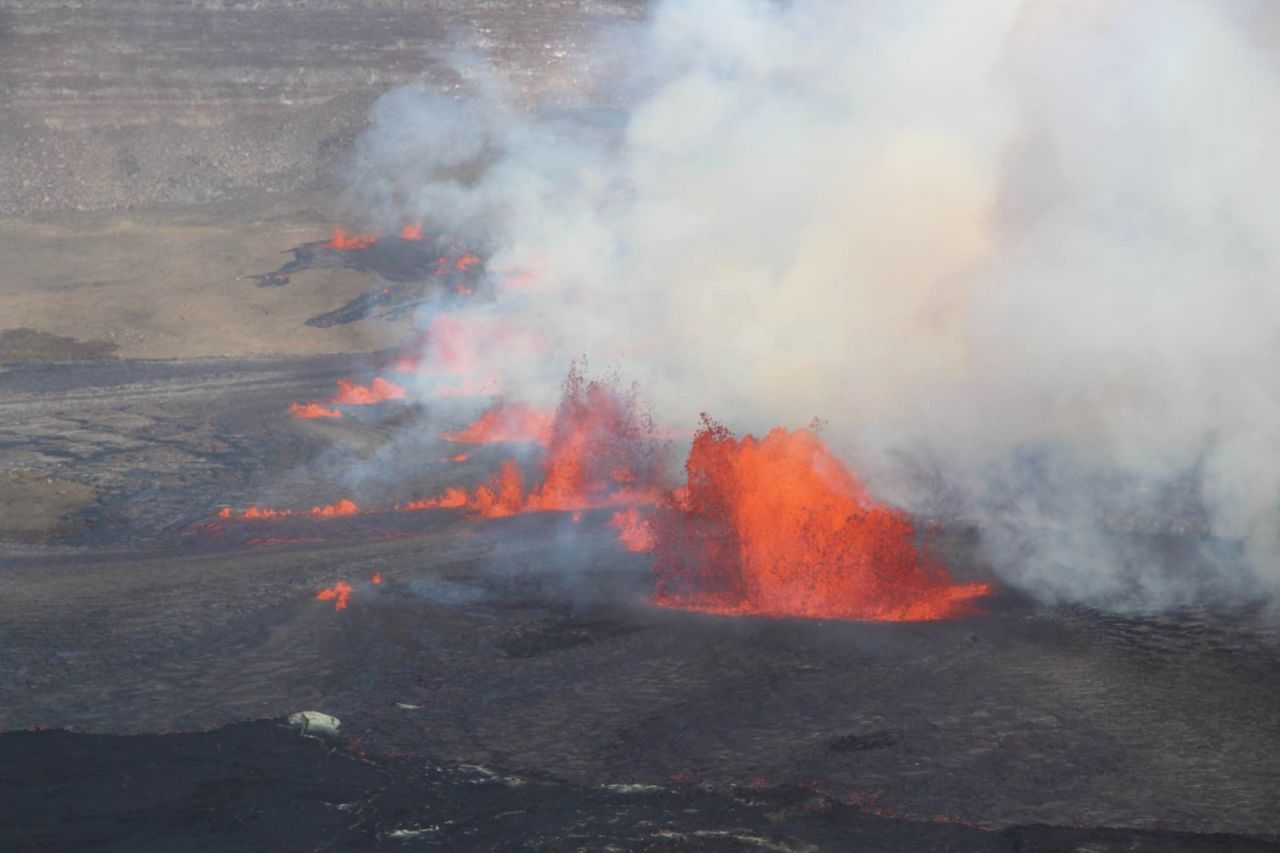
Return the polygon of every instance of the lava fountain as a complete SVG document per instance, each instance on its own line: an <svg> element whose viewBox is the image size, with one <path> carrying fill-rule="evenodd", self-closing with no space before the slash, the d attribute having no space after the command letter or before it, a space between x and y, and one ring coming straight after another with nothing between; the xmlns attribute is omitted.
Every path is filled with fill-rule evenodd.
<svg viewBox="0 0 1280 853"><path fill-rule="evenodd" d="M954 584L944 568L915 547L915 528L905 513L872 500L860 482L811 431L775 429L763 438L736 439L726 428L707 419L695 436L686 466L688 482L654 518L651 526L657 579L654 602L669 607L737 615L901 621L945 619L976 613L975 599L992 592L987 584Z"/></svg>

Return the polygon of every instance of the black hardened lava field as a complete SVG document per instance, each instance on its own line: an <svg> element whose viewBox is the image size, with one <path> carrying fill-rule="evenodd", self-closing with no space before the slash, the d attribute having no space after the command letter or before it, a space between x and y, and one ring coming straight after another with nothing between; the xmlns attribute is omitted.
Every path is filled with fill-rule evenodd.
<svg viewBox="0 0 1280 853"><path fill-rule="evenodd" d="M693 0L412 4L380 0L260 3L0 2L0 189L0 555L0 851L183 850L1280 851L1280 399L1269 376L1280 359L1274 171L1263 138L1280 126L1273 12L1257 5L1048 0L956 5Z"/></svg>

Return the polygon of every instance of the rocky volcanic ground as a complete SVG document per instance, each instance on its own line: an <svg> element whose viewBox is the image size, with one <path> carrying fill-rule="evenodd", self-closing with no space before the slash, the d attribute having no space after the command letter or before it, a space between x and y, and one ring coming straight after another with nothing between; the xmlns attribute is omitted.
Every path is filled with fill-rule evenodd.
<svg viewBox="0 0 1280 853"><path fill-rule="evenodd" d="M345 216L337 176L370 101L384 90L420 75L442 89L457 83L439 57L457 44L487 50L533 106L580 100L573 62L596 31L644 14L634 3L244 3L41 3L0 2L0 282L0 848L21 850L338 849L386 846L504 849L1262 850L1280 845L1280 648L1272 617L1256 612L1193 612L1128 618L1036 605L1004 590L979 618L920 625L722 618L653 608L647 558L620 551L603 512L574 521L552 512L482 523L451 510L264 522L218 519L222 506L310 506L348 496L372 508L483 480L512 448L475 448L464 463L428 436L465 423L485 401L463 399L423 408L392 401L332 422L290 418L289 402L324 398L341 376L368 376L411 331L404 316L306 325L385 284L376 271L332 266L298 271L286 287L260 287L251 276L274 271ZM945 530L942 553L958 578L990 580L967 529ZM343 720L337 737L301 738L283 718L313 708ZM314 597L340 580L354 587L346 610ZM394 481L359 464L378 455L396 460Z"/></svg>
<svg viewBox="0 0 1280 853"><path fill-rule="evenodd" d="M1280 645L1262 615L1199 612L1138 619L1035 606L1006 591L979 618L917 625L722 618L653 608L647 559L619 551L602 512L575 522L556 512L483 523L449 510L279 521L218 520L217 508L258 499L299 507L336 498L352 481L328 450L395 445L434 423L464 422L465 403L426 412L395 402L343 422L306 422L287 415L286 401L314 396L361 363L346 356L299 359L85 362L11 367L0 375L4 457L25 472L8 494L72 493L48 504L49 520L10 534L0 561L4 615L0 630L0 728L11 732L49 727L136 737L0 735L0 775L10 810L0 832L17 845L78 847L97 839L129 847L167 825L253 846L278 837L263 813L324 814L298 836L318 849L337 825L351 844L398 838L404 843L578 846L751 846L748 836L784 846L936 844L938 849L1023 849L1031 825L1122 827L1183 835L1061 834L1062 849L1226 849L1275 838ZM357 495L366 506L386 505L491 471L508 448L482 448L459 466L425 442L407 459L399 489L366 481ZM336 751L298 744L285 726L234 724L318 708L343 720ZM947 534L943 553L958 578L987 579L966 533ZM124 773L139 792L95 801L79 768L90 761L102 785ZM342 579L355 589L342 611L314 594ZM159 739L139 733L202 732Z"/></svg>

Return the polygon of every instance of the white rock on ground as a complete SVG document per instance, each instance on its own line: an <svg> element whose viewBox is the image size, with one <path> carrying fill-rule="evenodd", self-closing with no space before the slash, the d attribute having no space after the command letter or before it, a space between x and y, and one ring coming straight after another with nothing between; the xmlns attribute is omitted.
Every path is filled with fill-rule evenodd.
<svg viewBox="0 0 1280 853"><path fill-rule="evenodd" d="M288 720L289 724L298 730L302 735L317 737L321 736L336 737L340 726L340 720L334 716L317 711L302 711L289 715Z"/></svg>

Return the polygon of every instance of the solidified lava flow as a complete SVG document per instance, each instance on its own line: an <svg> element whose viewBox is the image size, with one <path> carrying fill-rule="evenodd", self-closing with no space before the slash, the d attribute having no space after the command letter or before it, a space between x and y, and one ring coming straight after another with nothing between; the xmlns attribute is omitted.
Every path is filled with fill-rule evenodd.
<svg viewBox="0 0 1280 853"><path fill-rule="evenodd" d="M992 592L987 584L953 584L946 569L916 549L914 526L903 512L872 500L855 475L836 459L812 431L776 429L760 440L748 435L739 441L725 428L707 419L694 439L686 467L688 482L672 505L659 510L652 523L657 581L654 601L663 606L728 614L894 621L935 620L975 613L974 599Z"/></svg>

